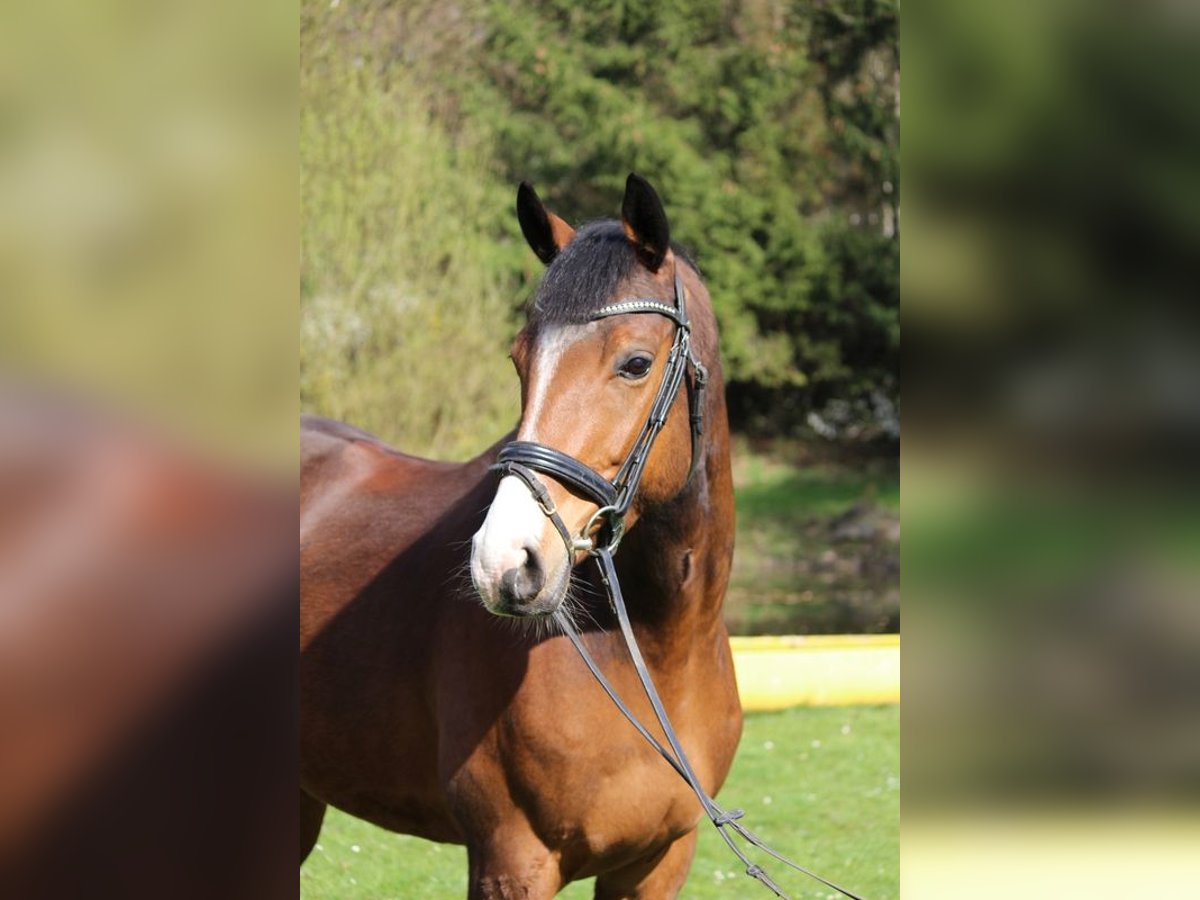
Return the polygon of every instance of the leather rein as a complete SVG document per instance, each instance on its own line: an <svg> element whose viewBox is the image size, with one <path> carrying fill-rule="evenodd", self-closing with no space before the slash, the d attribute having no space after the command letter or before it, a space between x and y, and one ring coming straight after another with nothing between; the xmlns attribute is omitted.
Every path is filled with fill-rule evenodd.
<svg viewBox="0 0 1200 900"><path fill-rule="evenodd" d="M503 447L492 469L521 479L563 540L572 565L577 552L586 552L597 560L600 576L639 679L667 741L666 747L635 717L597 665L569 616L559 609L552 616L579 653L587 667L620 712L691 788L720 836L745 867L745 871L782 899L788 897L760 865L753 863L737 843L734 834L783 863L854 900L862 898L776 852L739 821L745 815L742 809L723 810L705 791L684 752L635 639L612 558L624 533L625 518L644 472L653 444L665 423L690 366L693 378L687 382L691 435L691 459L686 486L698 467L702 447L704 394L709 374L691 348L691 335L682 280L675 271L673 305L653 298L630 298L604 307L591 314L591 320L626 314L658 314L670 318L677 328L662 379L648 416L629 453L611 481L568 454L545 445L527 441L513 441ZM538 473L550 476L599 506L576 537L570 534Z"/></svg>

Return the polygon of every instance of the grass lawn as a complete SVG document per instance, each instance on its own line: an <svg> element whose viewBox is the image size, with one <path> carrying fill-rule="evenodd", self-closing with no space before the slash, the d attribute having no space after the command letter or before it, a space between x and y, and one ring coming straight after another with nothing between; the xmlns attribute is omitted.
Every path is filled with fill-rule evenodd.
<svg viewBox="0 0 1200 900"><path fill-rule="evenodd" d="M744 736L732 773L718 799L727 807L741 806L747 812L745 823L782 853L872 900L899 896L899 708L891 707L802 708L747 716ZM462 898L467 889L465 849L389 833L330 809L317 848L301 870L302 900L354 898ZM771 895L748 878L710 826L702 824L699 848L683 897L737 899ZM835 896L829 889L762 856L759 860L793 898L823 898ZM591 897L590 880L569 886L560 896L577 899Z"/></svg>
<svg viewBox="0 0 1200 900"><path fill-rule="evenodd" d="M856 465L803 458L803 445L780 444L775 447L755 450L742 440L734 448L734 475L737 518L736 547L725 609L726 622L735 634L895 632L899 624L899 481L897 467L887 459Z"/></svg>

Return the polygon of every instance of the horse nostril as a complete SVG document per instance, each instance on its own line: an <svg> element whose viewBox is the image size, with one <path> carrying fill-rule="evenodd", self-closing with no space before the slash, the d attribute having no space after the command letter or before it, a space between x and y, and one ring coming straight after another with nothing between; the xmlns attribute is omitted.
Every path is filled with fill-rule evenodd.
<svg viewBox="0 0 1200 900"><path fill-rule="evenodd" d="M544 571L538 549L534 546L528 545L524 548L526 555L526 559L524 565L524 570L528 572L530 576L536 580L537 584L536 590L540 590L544 582Z"/></svg>
<svg viewBox="0 0 1200 900"><path fill-rule="evenodd" d="M533 547L525 547L525 560L521 566L511 568L504 572L500 580L499 591L506 603L511 606L523 605L533 600L542 589L545 583L545 577L538 551Z"/></svg>

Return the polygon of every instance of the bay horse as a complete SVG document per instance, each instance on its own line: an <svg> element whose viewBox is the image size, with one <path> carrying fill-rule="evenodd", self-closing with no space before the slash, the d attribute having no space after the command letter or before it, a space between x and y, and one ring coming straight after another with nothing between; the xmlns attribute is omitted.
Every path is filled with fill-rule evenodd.
<svg viewBox="0 0 1200 900"><path fill-rule="evenodd" d="M470 898L551 897L570 881L595 876L595 897L676 897L687 878L702 810L694 794L610 704L552 617L567 615L582 629L584 644L641 720L652 716L587 557L588 536L604 527L600 500L571 478L522 478L511 464L495 469L504 446L544 447L611 482L639 440L656 400L679 329L669 315L623 315L685 303L697 372L707 370L709 391L677 391L666 408L627 511L615 563L639 645L704 790L714 795L728 774L743 724L722 607L732 559L734 514L728 430L714 313L700 273L670 241L668 221L657 193L642 177L629 175L619 221L603 220L575 229L546 209L527 183L518 189L517 216L529 245L547 268L510 352L520 380L522 411L517 429L467 463L455 464L410 457L350 425L312 417L302 421L300 672L301 700L301 862L314 847L328 803L389 830L468 847Z"/></svg>

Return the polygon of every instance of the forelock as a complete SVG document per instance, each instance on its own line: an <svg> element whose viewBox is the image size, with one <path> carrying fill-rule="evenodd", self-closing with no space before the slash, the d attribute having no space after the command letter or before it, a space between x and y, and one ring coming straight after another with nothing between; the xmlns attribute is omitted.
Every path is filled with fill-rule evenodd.
<svg viewBox="0 0 1200 900"><path fill-rule="evenodd" d="M614 220L602 220L582 226L548 268L530 306L529 321L535 324L576 324L588 321L592 313L608 303L637 264L636 254L620 223Z"/></svg>

